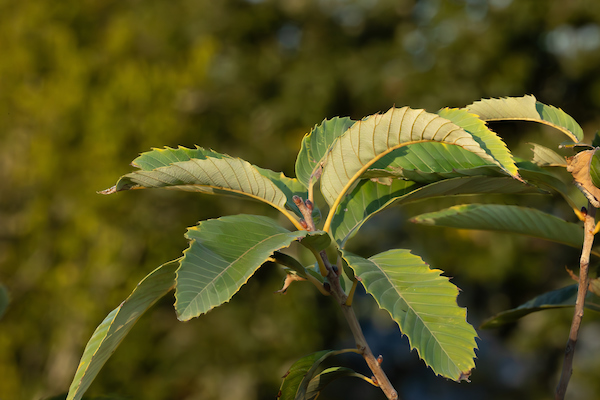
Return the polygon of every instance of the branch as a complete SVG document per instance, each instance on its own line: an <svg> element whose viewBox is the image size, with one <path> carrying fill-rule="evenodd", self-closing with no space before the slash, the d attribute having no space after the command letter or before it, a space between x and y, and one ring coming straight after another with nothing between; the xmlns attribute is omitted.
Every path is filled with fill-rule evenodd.
<svg viewBox="0 0 600 400"><path fill-rule="evenodd" d="M372 372L374 377L372 379L381 389L389 400L398 400L398 395L381 366L381 358L375 358L365 338L355 313L351 305L347 305L348 296L342 288L340 282L341 269L331 264L325 251L321 251L318 255L320 259L316 260L324 266L327 272L327 278L330 284L329 290L331 294L339 304L353 335L357 348ZM300 198L294 195L294 201L303 215L307 231L315 230L315 226L312 217L312 203L309 199L305 202Z"/></svg>
<svg viewBox="0 0 600 400"><path fill-rule="evenodd" d="M573 358L579 330L584 313L585 298L587 293L589 282L588 271L590 255L594 237L596 225L595 220L596 208L588 201L588 211L583 210L582 214L584 218L584 240L580 262L580 269L578 291L574 314L568 341L566 347L562 371L560 379L555 392L555 400L563 400L565 396L567 388L572 372Z"/></svg>

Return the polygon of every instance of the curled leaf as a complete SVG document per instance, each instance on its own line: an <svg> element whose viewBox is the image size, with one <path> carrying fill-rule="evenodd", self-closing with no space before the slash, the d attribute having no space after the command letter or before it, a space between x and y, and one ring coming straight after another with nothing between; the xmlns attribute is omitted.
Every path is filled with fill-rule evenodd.
<svg viewBox="0 0 600 400"><path fill-rule="evenodd" d="M594 207L600 208L600 189L595 184L594 180L600 184L600 161L596 155L595 157L596 149L583 151L567 159L567 171L573 175L575 185L576 185Z"/></svg>

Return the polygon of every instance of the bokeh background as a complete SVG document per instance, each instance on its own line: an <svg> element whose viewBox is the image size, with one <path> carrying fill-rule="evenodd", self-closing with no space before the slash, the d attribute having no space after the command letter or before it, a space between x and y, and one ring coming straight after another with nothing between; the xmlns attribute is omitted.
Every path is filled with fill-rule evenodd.
<svg viewBox="0 0 600 400"><path fill-rule="evenodd" d="M535 95L540 101L563 108L581 123L589 141L600 123L600 8L595 0L188 0L22 1L0 0L0 279L12 300L0 323L0 399L44 399L65 394L87 341L100 321L128 295L140 279L157 266L180 255L185 246L184 229L199 220L237 213L274 213L265 205L169 191L139 191L108 196L96 194L132 169L127 163L151 147L200 145L244 158L253 163L291 175L302 136L326 117L349 116L357 119L398 105L435 111L444 106L461 107L483 97ZM170 294L144 316L104 368L87 394L132 399L267 399L276 397L282 375L295 359L316 350L352 346L351 337L334 305L305 284L294 285L285 296L273 294L284 278L281 270L267 265L229 303L187 324L176 321ZM578 268L578 251L561 246L508 235L418 227L406 222L411 215L453 204L460 200L448 199L392 209L371 221L349 246L364 257L395 247L411 248L433 266L444 270L462 290L458 303L468 307L468 321L476 326L493 314L519 304L540 293L572 283L563 267ZM375 353L384 355L384 366L403 399L539 399L552 397L570 324L570 310L541 312L500 330L480 332L477 366L470 383L457 384L434 376L410 349L396 327L364 293L355 303ZM585 317L569 394L571 399L594 399L600 391L600 320L590 311ZM561 136L523 123L494 126L519 156L529 157L527 142L535 139L555 148ZM326 389L323 399L384 399L382 392L360 381L343 380ZM569 209L552 197L529 196L521 199L505 197L502 202L537 206L574 221ZM336 361L368 373L360 359L342 355Z"/></svg>

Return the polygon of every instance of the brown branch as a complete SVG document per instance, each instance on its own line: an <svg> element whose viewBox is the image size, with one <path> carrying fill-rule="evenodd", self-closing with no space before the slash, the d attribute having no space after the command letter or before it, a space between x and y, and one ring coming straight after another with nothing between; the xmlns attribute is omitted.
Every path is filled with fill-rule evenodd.
<svg viewBox="0 0 600 400"><path fill-rule="evenodd" d="M329 291L339 304L353 335L357 347L373 374L373 379L384 393L389 400L398 400L398 395L381 366L381 362L373 354L365 338L355 313L351 305L345 305L348 298L340 283L340 274L343 272L331 264L325 251L321 251L319 255L327 271L327 278L330 284ZM312 218L312 212L313 206L310 200L304 202L299 196L294 196L293 200L301 212L307 225L306 229L313 232L316 228Z"/></svg>
<svg viewBox="0 0 600 400"><path fill-rule="evenodd" d="M568 341L566 347L562 371L560 379L555 392L555 400L563 400L565 396L567 388L572 372L573 358L579 330L584 313L585 298L587 293L589 282L588 271L591 249L593 244L595 227L596 227L595 220L596 208L588 201L588 209L587 213L583 213L584 219L584 241L580 261L580 267L578 291L574 314Z"/></svg>

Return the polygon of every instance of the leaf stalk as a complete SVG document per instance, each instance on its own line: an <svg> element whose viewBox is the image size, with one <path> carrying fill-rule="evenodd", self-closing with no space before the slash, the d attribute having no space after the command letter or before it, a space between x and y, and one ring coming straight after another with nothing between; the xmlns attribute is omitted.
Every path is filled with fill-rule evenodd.
<svg viewBox="0 0 600 400"><path fill-rule="evenodd" d="M326 276L330 285L330 293L338 303L354 337L357 348L369 367L373 374L372 383L380 388L389 400L398 400L398 395L381 366L381 364L373 354L365 338L351 303L357 285L358 279L354 278L352 287L349 297L341 287L340 280L341 269L333 266L327 256L327 254L323 249L316 258L319 266L323 265L326 270ZM310 211L306 206L306 203L296 195L293 200L299 208L305 219L309 228L315 226ZM350 304L346 303L350 300Z"/></svg>
<svg viewBox="0 0 600 400"><path fill-rule="evenodd" d="M596 209L588 200L588 212L581 212L584 217L584 241L580 261L580 269L577 298L568 341L566 346L563 366L560 379L555 392L555 400L564 400L568 384L573 371L572 364L573 366L574 353L580 327L584 312L585 299L589 284L589 278L588 274L590 255L596 229L595 214L596 216Z"/></svg>

